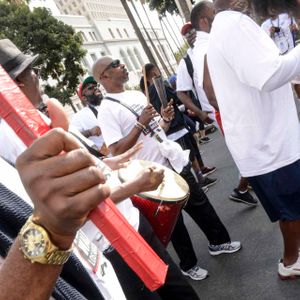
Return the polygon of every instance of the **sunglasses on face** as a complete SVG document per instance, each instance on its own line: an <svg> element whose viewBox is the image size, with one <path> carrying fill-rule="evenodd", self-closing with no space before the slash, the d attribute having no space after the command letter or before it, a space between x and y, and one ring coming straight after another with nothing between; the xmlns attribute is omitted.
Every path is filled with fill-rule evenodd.
<svg viewBox="0 0 300 300"><path fill-rule="evenodd" d="M100 76L102 76L104 73L105 72L110 69L113 68L118 68L121 64L120 60L116 59L117 60L113 60L103 71Z"/></svg>
<svg viewBox="0 0 300 300"><path fill-rule="evenodd" d="M100 84L98 83L95 85L91 85L85 88L85 89L89 91L93 91L100 88Z"/></svg>

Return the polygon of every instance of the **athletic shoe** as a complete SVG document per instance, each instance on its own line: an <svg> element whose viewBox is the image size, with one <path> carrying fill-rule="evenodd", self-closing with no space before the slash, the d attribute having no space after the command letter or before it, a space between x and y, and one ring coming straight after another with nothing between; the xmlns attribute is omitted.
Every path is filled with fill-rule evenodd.
<svg viewBox="0 0 300 300"><path fill-rule="evenodd" d="M203 192L206 193L207 193L209 189L206 187L202 187Z"/></svg>
<svg viewBox="0 0 300 300"><path fill-rule="evenodd" d="M212 141L212 139L206 136L201 138L200 137L199 142L200 144L204 144Z"/></svg>
<svg viewBox="0 0 300 300"><path fill-rule="evenodd" d="M235 241L231 242L218 245L215 245L209 244L208 247L210 255L215 256L225 253L229 254L232 253L236 252L240 250L242 246L240 242L238 241Z"/></svg>
<svg viewBox="0 0 300 300"><path fill-rule="evenodd" d="M237 202L241 202L250 206L257 206L258 202L258 200L253 197L250 193L249 191L245 192L246 193L241 193L236 189L235 188L229 197L229 199L230 199Z"/></svg>
<svg viewBox="0 0 300 300"><path fill-rule="evenodd" d="M210 174L211 174L216 171L216 167L209 167L205 166L207 167L202 168L201 173L202 171L202 174L204 177Z"/></svg>
<svg viewBox="0 0 300 300"><path fill-rule="evenodd" d="M195 266L189 270L185 272L186 271L181 270L182 274L189 277L194 280L201 280L205 279L208 275L208 271L199 267L200 266Z"/></svg>
<svg viewBox="0 0 300 300"><path fill-rule="evenodd" d="M278 265L278 274L281 280L295 279L300 278L300 263L299 258L293 265L289 266L288 267L284 266L283 262L281 259Z"/></svg>
<svg viewBox="0 0 300 300"><path fill-rule="evenodd" d="M218 179L214 178L210 178L206 177L204 178L204 182L202 182L202 188L207 188L215 184L216 182L217 184Z"/></svg>

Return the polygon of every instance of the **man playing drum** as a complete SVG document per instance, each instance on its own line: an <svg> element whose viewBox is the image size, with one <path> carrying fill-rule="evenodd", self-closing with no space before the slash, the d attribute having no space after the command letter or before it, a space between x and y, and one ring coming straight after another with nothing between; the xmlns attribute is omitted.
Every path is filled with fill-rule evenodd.
<svg viewBox="0 0 300 300"><path fill-rule="evenodd" d="M117 155L127 151L139 141L143 139L144 145L143 149L134 157L137 158L156 162L168 167L172 167L187 181L191 193L190 198L185 208L186 212L190 215L205 234L209 241L209 253L212 255L218 255L224 253L232 253L238 251L241 247L241 242L231 242L229 234L210 203L207 197L197 183L190 169L191 167L190 162L179 145L167 139L162 127L168 128L169 120L163 114L163 119L157 116L156 112L152 105L147 105L147 101L145 97L141 92L133 91L125 91L124 85L128 80L128 73L124 64L121 64L119 60L114 60L110 57L102 57L93 65L93 75L95 80L101 83L107 92L106 98L103 99L99 110L98 117L99 125L102 130L104 140L113 155ZM179 218L174 230L171 240L176 251L180 259L180 266L183 274L190 277L195 280L199 280L204 279L207 275L207 271L200 268L197 264L197 258L193 248L192 243L184 223L182 213Z"/></svg>

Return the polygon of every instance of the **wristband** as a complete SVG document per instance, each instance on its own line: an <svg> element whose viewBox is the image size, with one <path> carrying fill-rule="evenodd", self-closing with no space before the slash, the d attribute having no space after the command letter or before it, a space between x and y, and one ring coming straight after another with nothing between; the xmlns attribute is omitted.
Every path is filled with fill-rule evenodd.
<svg viewBox="0 0 300 300"><path fill-rule="evenodd" d="M137 120L135 125L137 126L137 127L142 129L143 130L147 129L145 128L147 127L138 121Z"/></svg>

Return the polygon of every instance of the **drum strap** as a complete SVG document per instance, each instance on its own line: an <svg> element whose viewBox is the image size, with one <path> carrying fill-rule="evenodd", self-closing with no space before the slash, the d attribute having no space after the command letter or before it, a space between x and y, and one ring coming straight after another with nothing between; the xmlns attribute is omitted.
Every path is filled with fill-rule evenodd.
<svg viewBox="0 0 300 300"><path fill-rule="evenodd" d="M134 114L137 118L137 120L140 116L137 112L128 105L126 103L122 102L121 101L111 97L106 97L102 100L109 100L118 103L126 108ZM148 124L145 128L151 132L151 137L154 136L156 138L158 142L162 143L163 141L153 130Z"/></svg>

